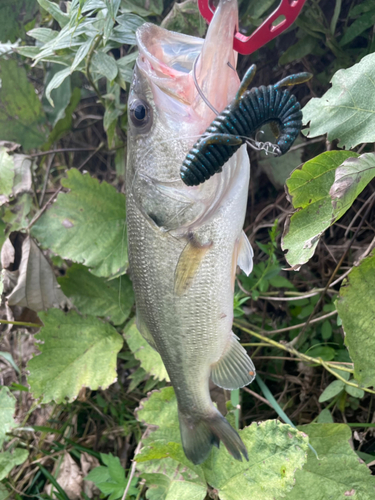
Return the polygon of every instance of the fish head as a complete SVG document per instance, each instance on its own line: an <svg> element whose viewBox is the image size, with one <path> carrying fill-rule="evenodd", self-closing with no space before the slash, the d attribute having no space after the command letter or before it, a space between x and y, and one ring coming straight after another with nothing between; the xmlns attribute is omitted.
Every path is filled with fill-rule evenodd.
<svg viewBox="0 0 375 500"><path fill-rule="evenodd" d="M238 11L237 0L220 0L204 40L199 38L169 31L147 22L139 28L136 35L139 52L129 97L128 108L129 127L128 136L127 193L132 196L143 214L159 226L169 230L191 228L195 224L201 223L218 204L237 169L236 155L225 166L223 171L199 186L187 187L180 178L180 168L186 155L216 116L211 106L220 113L234 97L239 86L239 80L236 70L237 54L233 49L233 37L238 25ZM202 99L202 92L210 106Z"/></svg>

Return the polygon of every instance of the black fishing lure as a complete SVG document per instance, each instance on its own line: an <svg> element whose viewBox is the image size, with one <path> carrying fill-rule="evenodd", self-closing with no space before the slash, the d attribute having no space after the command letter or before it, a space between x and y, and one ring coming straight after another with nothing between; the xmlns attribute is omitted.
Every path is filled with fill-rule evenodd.
<svg viewBox="0 0 375 500"><path fill-rule="evenodd" d="M264 86L247 90L256 72L256 66L252 65L247 72L233 101L215 119L189 152L184 160L179 173L184 183L189 186L199 185L207 180L214 174L222 171L222 167L237 150L243 144L263 125L270 122L276 123L278 131L277 142L273 147L273 152L278 156L287 152L300 132L302 125L302 114L300 105L295 96L290 94L289 90L281 90L281 87L306 82L313 76L309 73L299 73L285 78L274 85Z"/></svg>

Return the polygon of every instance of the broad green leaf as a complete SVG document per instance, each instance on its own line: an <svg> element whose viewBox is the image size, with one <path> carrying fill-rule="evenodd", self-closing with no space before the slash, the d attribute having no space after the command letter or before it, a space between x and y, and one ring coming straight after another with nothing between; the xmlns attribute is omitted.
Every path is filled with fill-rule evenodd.
<svg viewBox="0 0 375 500"><path fill-rule="evenodd" d="M16 424L13 418L15 411L16 398L11 393L7 386L0 389L0 448L1 448L6 436L6 433L10 431Z"/></svg>
<svg viewBox="0 0 375 500"><path fill-rule="evenodd" d="M355 153L343 151L329 151L318 156L307 162L292 173L286 184L290 201L298 211L293 214L285 227L282 242L282 248L287 251L286 258L289 264L297 270L312 257L322 233L346 212L360 192L375 174L375 157L372 153L363 155L357 159L351 157L359 156ZM369 164L373 164L373 168L369 169Z"/></svg>
<svg viewBox="0 0 375 500"><path fill-rule="evenodd" d="M342 390L344 390L346 384L343 381L339 380L335 380L326 387L326 388L320 396L319 398L319 402L321 403L333 398L334 397L339 394Z"/></svg>
<svg viewBox="0 0 375 500"><path fill-rule="evenodd" d="M14 42L19 38L25 38L25 25L32 20L37 10L37 6L36 2L30 2L30 0L1 0L0 5L0 42L6 43L9 41ZM2 65L5 60L2 60Z"/></svg>
<svg viewBox="0 0 375 500"><path fill-rule="evenodd" d="M1 147L0 150L0 205L9 201L9 195L12 195L13 182L15 174L14 169L14 165L12 157L8 154L5 148Z"/></svg>
<svg viewBox="0 0 375 500"><path fill-rule="evenodd" d="M171 467L172 471L169 475L165 472L166 468L165 463L168 459L163 460L163 472L153 473L143 473L142 478L146 480L148 488L146 495L148 500L203 500L206 498L207 488L204 484L198 484L192 481L185 480L181 472L182 467L176 470L173 466Z"/></svg>
<svg viewBox="0 0 375 500"><path fill-rule="evenodd" d="M345 385L345 391L350 395L353 397L360 399L363 398L365 394L364 390L349 385ZM352 378L351 382L355 382L354 378L353 380Z"/></svg>
<svg viewBox="0 0 375 500"><path fill-rule="evenodd" d="M334 423L333 418L329 409L327 408L326 408L322 410L317 419L317 423L319 424L328 423Z"/></svg>
<svg viewBox="0 0 375 500"><path fill-rule="evenodd" d="M10 492L6 487L4 484L0 483L0 500L8 500L6 499L10 498Z"/></svg>
<svg viewBox="0 0 375 500"><path fill-rule="evenodd" d="M374 362L375 352L375 339L374 335L375 321L374 315L375 307L375 296L374 292L375 274L375 254L363 260L358 267L354 267L341 287L339 299L337 302L337 308L345 333L345 343L348 348L350 356L354 363L354 377L360 384L366 387L371 386L375 386L375 366Z"/></svg>
<svg viewBox="0 0 375 500"><path fill-rule="evenodd" d="M187 496L190 489L194 491L188 483L193 483L200 486L196 498L204 498L203 488L207 483L216 490L221 500L247 500L251 498L261 498L265 500L281 499L293 487L295 470L301 468L306 458L307 442L306 436L289 426L272 420L257 424L255 423L239 432L249 454L249 462L239 462L233 459L222 445L219 450L213 449L207 460L200 466L195 466L185 458L180 440L176 399L172 388L168 387L154 393L147 399L142 401L137 414L138 419L157 428L144 441L144 448L136 457L138 469L154 484L154 492L159 494L158 498L164 498L161 477L150 477L159 463L159 470L163 471L169 480L177 478L186 485L180 485L183 494Z"/></svg>
<svg viewBox="0 0 375 500"><path fill-rule="evenodd" d="M77 169L71 169L67 174L67 178L61 181L64 187L70 189L70 192L59 194L56 203L36 222L31 231L33 236L38 239L42 246L49 248L54 252L66 259L85 264L96 276L106 276L119 275L124 273L128 265L125 222L126 224L125 198L110 185L105 182L99 183L97 179L91 178L89 174L82 175Z"/></svg>
<svg viewBox="0 0 375 500"><path fill-rule="evenodd" d="M11 353L4 351L0 351L0 358L2 358L6 360L14 369L18 374L21 374L21 372L19 368L15 362ZM1 281L0 290L2 294L1 285L2 287L2 282Z"/></svg>
<svg viewBox="0 0 375 500"><path fill-rule="evenodd" d="M152 376L160 380L165 380L169 381L168 375L162 360L158 352L154 350L142 336L136 327L135 323L131 323L124 332L125 337L130 349L134 355L140 362L143 369Z"/></svg>
<svg viewBox="0 0 375 500"><path fill-rule="evenodd" d="M374 90L375 72L375 52L364 57L361 61L350 68L340 70L332 77L332 87L320 98L313 98L303 109L303 120L304 124L310 123L309 128L304 131L310 137L315 137L324 134L328 134L328 140L339 140L338 147L350 149L361 143L375 142L375 94Z"/></svg>
<svg viewBox="0 0 375 500"><path fill-rule="evenodd" d="M1 83L0 92L0 139L16 142L22 145L25 150L39 147L45 140L45 132L42 127L45 122L45 118L41 104L35 92L34 86L28 82L25 69L21 66L19 66L16 60L6 60L2 59L0 67L0 79Z"/></svg>
<svg viewBox="0 0 375 500"><path fill-rule="evenodd" d="M0 453L0 481L8 476L8 475L15 466L20 465L24 463L28 456L28 451L25 449L17 448L12 452L6 451Z"/></svg>
<svg viewBox="0 0 375 500"><path fill-rule="evenodd" d="M133 74L134 63L138 55L138 51L134 53L130 54L121 58L116 61L116 63L119 69L119 73L121 74L122 79L126 82L130 83L132 82Z"/></svg>
<svg viewBox="0 0 375 500"><path fill-rule="evenodd" d="M105 76L109 81L113 81L116 77L118 72L118 68L114 58L101 51L95 53L92 59L91 65L90 69L92 73L98 73L102 76Z"/></svg>
<svg viewBox="0 0 375 500"><path fill-rule="evenodd" d="M115 279L109 280L95 276L85 266L78 264L73 264L67 271L64 277L58 279L61 288L65 295L70 298L73 303L81 313L109 318L116 325L123 323L129 315L134 302L134 295L129 277L125 275Z"/></svg>
<svg viewBox="0 0 375 500"><path fill-rule="evenodd" d="M47 260L34 241L28 235L22 243L22 255L19 269L19 273L16 285L7 297L9 306L15 306L26 307L37 312L55 307L62 307L67 304L66 298L59 288L54 272Z"/></svg>
<svg viewBox="0 0 375 500"><path fill-rule="evenodd" d="M116 359L123 342L121 337L111 325L91 316L83 317L72 311L66 314L59 309L52 309L47 312L38 314L44 325L35 338L43 343L37 344L40 354L33 357L29 362L27 367L29 371L28 382L35 399L42 397L41 402L46 403L52 401L60 404L66 399L70 401L75 399L82 387L88 387L96 391L100 386L103 390L116 381Z"/></svg>
<svg viewBox="0 0 375 500"><path fill-rule="evenodd" d="M374 498L375 488L375 478L365 464L361 463L356 454L350 446L351 432L350 428L343 424L312 424L299 427L299 430L307 434L311 444L317 452L319 459L309 450L307 462L302 469L296 472L295 486L287 496L287 500L299 500L303 499L310 500L343 500L347 498L355 500L369 500Z"/></svg>
<svg viewBox="0 0 375 500"><path fill-rule="evenodd" d="M174 3L172 9L168 15L166 16L161 24L162 27L171 31L183 33L199 37L203 37L206 31L206 27L205 23L202 23L202 18L199 12L198 6L196 0L186 0L180 3Z"/></svg>
<svg viewBox="0 0 375 500"><path fill-rule="evenodd" d="M88 40L80 46L76 54L73 62L70 68L71 72L73 72L83 60L86 57L93 42L93 38L91 38Z"/></svg>

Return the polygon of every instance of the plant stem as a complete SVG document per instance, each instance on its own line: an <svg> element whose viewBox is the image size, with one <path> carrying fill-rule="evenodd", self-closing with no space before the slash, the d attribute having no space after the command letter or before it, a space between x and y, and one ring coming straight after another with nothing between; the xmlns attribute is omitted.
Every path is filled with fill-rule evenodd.
<svg viewBox="0 0 375 500"><path fill-rule="evenodd" d="M0 320L0 324L9 324L17 326L23 326L31 328L39 328L43 325L39 324L24 322L16 321Z"/></svg>
<svg viewBox="0 0 375 500"><path fill-rule="evenodd" d="M371 394L375 394L375 391L365 388L353 383L346 380L333 369L335 368L349 373L353 373L353 370L342 366L338 367L328 362L324 361L320 358L315 358L299 352L294 348L289 345L282 344L278 342L268 338L258 333L253 331L246 328L240 324L234 322L232 325L251 335L256 337L265 342L279 349L286 351L304 361L320 365L324 367L328 371L333 374L336 378L340 380L346 384L356 388L361 389Z"/></svg>
<svg viewBox="0 0 375 500"><path fill-rule="evenodd" d="M97 48L101 41L103 36L101 35L97 35L89 51L86 62L86 66L85 70L87 79L97 95L100 101L104 108L105 108L105 101L101 95L92 77L90 70L90 66L92 58L96 48Z"/></svg>

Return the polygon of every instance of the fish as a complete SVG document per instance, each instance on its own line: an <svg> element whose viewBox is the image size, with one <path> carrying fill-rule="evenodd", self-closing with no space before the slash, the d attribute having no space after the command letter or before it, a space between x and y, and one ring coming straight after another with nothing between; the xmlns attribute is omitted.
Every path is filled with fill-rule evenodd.
<svg viewBox="0 0 375 500"><path fill-rule="evenodd" d="M220 441L236 460L248 459L248 452L238 433L221 414L211 400L209 388L210 379L218 386L230 391L252 383L255 376L254 364L232 330L234 289L237 264L248 276L253 267L253 251L243 229L247 203L250 167L246 146L241 146L226 163L222 171L198 186L188 186L180 179L180 168L187 153L216 116L202 99L194 80L215 109L221 111L234 99L240 83L236 70L237 54L233 49L233 34L238 26L238 0L220 0L204 40L199 38L172 32L149 23L143 24L137 31L136 36L139 53L135 66L128 102L128 137L126 175L127 230L130 273L136 298L137 326L143 337L160 354L176 394L181 440L186 457L195 464L200 464L206 459L213 445L219 447Z"/></svg>

